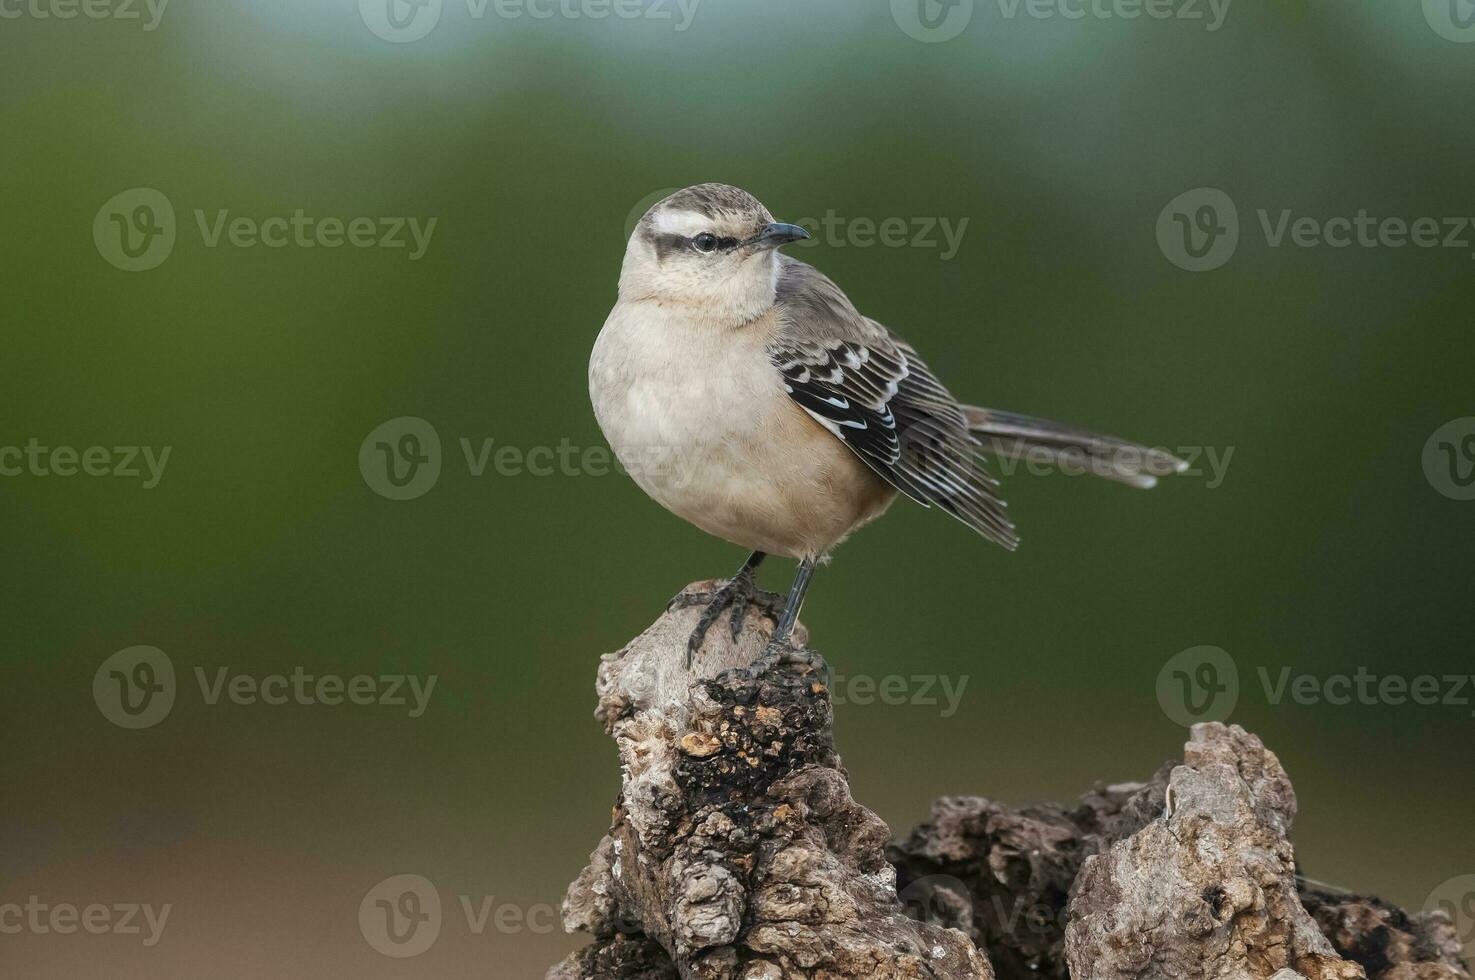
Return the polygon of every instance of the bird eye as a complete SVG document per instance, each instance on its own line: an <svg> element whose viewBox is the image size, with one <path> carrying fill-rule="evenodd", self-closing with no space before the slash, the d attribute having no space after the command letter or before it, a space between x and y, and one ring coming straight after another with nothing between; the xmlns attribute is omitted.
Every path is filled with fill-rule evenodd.
<svg viewBox="0 0 1475 980"><path fill-rule="evenodd" d="M693 244L698 251L705 253L710 253L716 249L718 242L716 236L710 233L703 233L696 236L693 240Z"/></svg>

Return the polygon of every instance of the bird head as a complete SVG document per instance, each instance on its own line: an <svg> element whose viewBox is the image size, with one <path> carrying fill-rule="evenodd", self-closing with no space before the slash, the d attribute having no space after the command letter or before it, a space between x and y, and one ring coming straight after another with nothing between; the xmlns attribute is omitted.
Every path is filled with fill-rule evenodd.
<svg viewBox="0 0 1475 980"><path fill-rule="evenodd" d="M811 237L801 226L775 222L767 208L749 193L733 186L708 183L685 188L654 205L638 223L629 239L620 280L621 301L652 301L664 304L690 306L704 318L739 326L765 314L774 304L778 277L777 251L782 245Z"/></svg>

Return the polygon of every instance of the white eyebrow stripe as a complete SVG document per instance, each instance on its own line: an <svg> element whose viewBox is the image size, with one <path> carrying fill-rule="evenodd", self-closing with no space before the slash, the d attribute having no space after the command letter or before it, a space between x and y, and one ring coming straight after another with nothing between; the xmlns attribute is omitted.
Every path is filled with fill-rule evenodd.
<svg viewBox="0 0 1475 980"><path fill-rule="evenodd" d="M684 237L692 237L704 231L711 230L712 219L705 215L691 211L665 211L657 215L654 223L657 234L678 235Z"/></svg>

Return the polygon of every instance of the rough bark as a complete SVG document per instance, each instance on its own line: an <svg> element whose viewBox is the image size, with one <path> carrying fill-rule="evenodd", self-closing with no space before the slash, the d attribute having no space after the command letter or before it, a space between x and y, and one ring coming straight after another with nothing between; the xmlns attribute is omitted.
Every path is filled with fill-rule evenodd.
<svg viewBox="0 0 1475 980"><path fill-rule="evenodd" d="M1107 845L1134 834L1163 813L1168 767L1151 782L1095 787L1074 808L1048 804L1015 809L981 797L942 797L933 804L931 818L888 852L898 870L900 891L909 911L923 919L965 931L987 952L1001 980L1029 977L1058 980L1068 977L1064 946L1067 900L1084 859Z"/></svg>
<svg viewBox="0 0 1475 980"><path fill-rule="evenodd" d="M1108 980L1152 977L1213 980L1277 977L1287 970L1311 980L1356 980L1366 975L1358 965L1339 957L1298 900L1293 852L1288 836L1296 804L1290 781L1274 754L1240 728L1200 724L1186 748L1184 764L1171 770L1164 816L1085 860L1068 904L1066 952L1072 974Z"/></svg>
<svg viewBox="0 0 1475 980"><path fill-rule="evenodd" d="M605 940L597 942L572 955L549 972L546 980L666 980L680 980L676 967L663 949L656 943L642 936L627 936L618 934Z"/></svg>
<svg viewBox="0 0 1475 980"><path fill-rule="evenodd" d="M602 659L597 685L599 718L618 746L624 780L611 828L568 893L562 909L566 928L593 933L596 942L549 972L550 980L616 980L679 977L683 980L903 980L993 980L988 964L966 936L909 919L895 895L895 872L883 853L891 832L878 817L854 801L832 739L830 702L819 667L779 665L755 674L744 669L763 651L771 624L755 613L734 641L725 616L713 627L693 672L685 665L685 644L700 610L671 611L624 649Z"/></svg>
<svg viewBox="0 0 1475 980"><path fill-rule="evenodd" d="M1362 965L1372 980L1454 980L1468 976L1461 958L1461 946L1454 924L1446 912L1408 913L1377 898L1344 894L1335 894L1303 888L1301 895L1302 903L1340 955Z"/></svg>
<svg viewBox="0 0 1475 980"><path fill-rule="evenodd" d="M1375 899L1331 895L1298 885L1288 836L1296 798L1279 761L1255 737L1234 726L1196 726L1182 764L1167 764L1147 783L1095 787L1075 807L1039 806L1016 809L979 797L943 797L934 804L932 818L890 851L908 906L929 920L962 928L986 949L1001 980L1085 978L1232 978L1368 977L1372 980L1466 980L1467 974L1452 923L1444 913L1410 915Z"/></svg>
<svg viewBox="0 0 1475 980"><path fill-rule="evenodd" d="M685 665L685 644L699 609L670 611L620 652L603 657L597 681L598 717L618 746L624 780L611 827L563 902L565 928L592 934L594 942L549 971L548 980L897 980L901 978L992 979L989 956L1000 980L1353 980L1469 980L1452 924L1444 912L1410 915L1376 899L1328 894L1299 886L1290 835L1297 802L1290 780L1273 753L1238 726L1196 725L1181 764L1166 764L1148 782L1096 786L1074 806L1042 805L1016 809L979 797L943 797L934 804L931 819L885 853L888 828L854 800L832 740L830 704L820 667L788 666L744 670L764 649L771 625L755 612L735 639L723 615L692 670Z"/></svg>

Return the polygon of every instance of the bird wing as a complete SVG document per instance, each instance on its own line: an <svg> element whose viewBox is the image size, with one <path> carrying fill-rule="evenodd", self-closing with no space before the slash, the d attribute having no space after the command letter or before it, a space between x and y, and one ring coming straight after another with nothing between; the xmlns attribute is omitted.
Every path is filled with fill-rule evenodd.
<svg viewBox="0 0 1475 980"><path fill-rule="evenodd" d="M911 347L882 325L861 315L836 284L809 265L782 256L777 301L780 324L769 346L770 358L783 377L788 394L808 414L842 441L882 478L915 501L929 507L935 505L984 536L1013 551L1019 541L997 491L997 482L982 469L978 441L971 435L963 409Z"/></svg>

